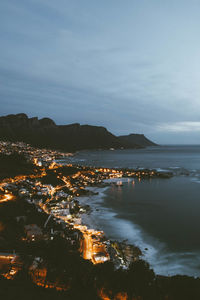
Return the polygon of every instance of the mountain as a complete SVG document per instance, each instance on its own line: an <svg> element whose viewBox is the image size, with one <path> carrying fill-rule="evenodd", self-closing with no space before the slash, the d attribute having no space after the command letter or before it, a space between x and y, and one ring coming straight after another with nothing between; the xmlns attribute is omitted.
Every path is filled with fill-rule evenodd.
<svg viewBox="0 0 200 300"><path fill-rule="evenodd" d="M135 145L139 145L141 147L156 146L158 145L151 141L142 134L130 134L128 135L120 136L118 137L121 142L126 146L124 147L131 148L135 146Z"/></svg>
<svg viewBox="0 0 200 300"><path fill-rule="evenodd" d="M87 149L132 148L140 148L146 146L141 143L138 138L136 143L133 138L127 141L125 137L118 137L109 132L105 127L86 125L81 125L78 123L67 125L56 125L54 121L48 118L39 119L36 117L30 118L24 113L14 115L9 115L0 117L0 140L21 141L25 142L37 147L43 147L66 151L73 151Z"/></svg>

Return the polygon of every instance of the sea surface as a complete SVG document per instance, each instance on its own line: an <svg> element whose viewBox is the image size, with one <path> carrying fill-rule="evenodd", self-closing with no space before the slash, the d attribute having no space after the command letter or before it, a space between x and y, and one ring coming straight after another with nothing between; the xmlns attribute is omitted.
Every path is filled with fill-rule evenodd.
<svg viewBox="0 0 200 300"><path fill-rule="evenodd" d="M194 276L200 276L200 145L180 146L169 146L151 147L139 150L133 150L81 151L70 159L74 163L85 165L107 167L146 168L162 170L169 170L175 174L171 179L144 179L140 181L137 179L123 179L122 185L118 186L112 182L108 189L98 189L99 195L89 199L93 212L90 217L90 221L95 227L104 231L108 237L112 239L125 240L140 247L144 254L144 259L146 259L157 274L169 275L182 274Z"/></svg>

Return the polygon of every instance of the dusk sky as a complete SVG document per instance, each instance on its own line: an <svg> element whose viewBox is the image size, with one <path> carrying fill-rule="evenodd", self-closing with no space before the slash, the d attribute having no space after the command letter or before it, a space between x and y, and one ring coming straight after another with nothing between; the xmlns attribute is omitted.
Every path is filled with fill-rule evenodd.
<svg viewBox="0 0 200 300"><path fill-rule="evenodd" d="M104 126L114 134L142 133L159 144L178 143L200 143L200 0L194 0L99 0L0 0L0 7L0 115L24 112L29 116L50 117L58 124L80 123Z"/></svg>

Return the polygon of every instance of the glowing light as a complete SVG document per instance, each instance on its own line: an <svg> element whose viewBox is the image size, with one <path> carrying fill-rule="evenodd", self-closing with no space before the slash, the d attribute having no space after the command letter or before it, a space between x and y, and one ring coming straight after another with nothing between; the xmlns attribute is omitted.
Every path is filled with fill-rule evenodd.
<svg viewBox="0 0 200 300"><path fill-rule="evenodd" d="M6 194L3 196L4 197L0 199L0 203L6 202L14 199L15 197L11 194Z"/></svg>

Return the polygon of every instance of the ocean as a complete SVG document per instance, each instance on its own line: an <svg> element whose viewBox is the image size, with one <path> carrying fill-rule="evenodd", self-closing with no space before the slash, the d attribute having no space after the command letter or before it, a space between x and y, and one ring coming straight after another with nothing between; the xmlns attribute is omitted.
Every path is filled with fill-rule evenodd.
<svg viewBox="0 0 200 300"><path fill-rule="evenodd" d="M138 180L139 179L123 179L123 185L111 184L109 188L105 189L96 188L99 192L98 197L90 197L89 202L93 210L90 217L90 226L93 226L104 231L107 237L111 239L125 240L129 243L134 244L140 247L144 254L143 258L149 262L151 266L157 274L168 275L172 275L181 274L195 276L200 276L200 145L174 146L168 146L150 147L145 149L133 150L82 151L78 153L70 159L71 163L86 165L103 167L146 168L171 171L175 175L169 179L163 179L159 178Z"/></svg>

